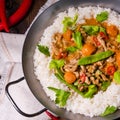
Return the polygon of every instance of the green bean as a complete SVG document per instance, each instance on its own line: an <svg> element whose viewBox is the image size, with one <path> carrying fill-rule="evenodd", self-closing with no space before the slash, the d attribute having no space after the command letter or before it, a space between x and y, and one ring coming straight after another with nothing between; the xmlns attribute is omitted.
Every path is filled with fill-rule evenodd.
<svg viewBox="0 0 120 120"><path fill-rule="evenodd" d="M81 58L78 62L78 65L86 65L91 64L96 62L107 58L113 55L114 53L115 52L109 50L104 52L103 52L92 55L85 57Z"/></svg>
<svg viewBox="0 0 120 120"><path fill-rule="evenodd" d="M66 85L70 88L74 90L76 92L82 96L83 96L83 93L74 86L74 85L67 83L61 75L58 74L60 73L55 73L55 75L58 79L58 80Z"/></svg>

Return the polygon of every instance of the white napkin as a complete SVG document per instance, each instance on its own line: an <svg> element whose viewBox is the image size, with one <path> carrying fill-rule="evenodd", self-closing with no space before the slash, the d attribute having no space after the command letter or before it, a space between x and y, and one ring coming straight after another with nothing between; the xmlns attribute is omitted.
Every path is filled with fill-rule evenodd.
<svg viewBox="0 0 120 120"><path fill-rule="evenodd" d="M28 29L25 34L16 34L4 33L0 32L0 76L1 74L0 83L0 120L49 120L50 118L44 113L38 116L30 118L25 117L21 115L14 109L12 105L8 99L5 95L5 85L9 82L19 79L19 78L24 76L23 73L21 62L22 50L25 38L27 33L29 29ZM23 80L23 81L10 87L10 92L13 98L17 104L20 108L22 110L27 113L34 113L40 111L44 106L40 104L36 98L33 95L29 89L27 84L25 80ZM48 0L44 6L42 7L38 13L38 14L34 20L39 16L39 14L49 6L58 0Z"/></svg>

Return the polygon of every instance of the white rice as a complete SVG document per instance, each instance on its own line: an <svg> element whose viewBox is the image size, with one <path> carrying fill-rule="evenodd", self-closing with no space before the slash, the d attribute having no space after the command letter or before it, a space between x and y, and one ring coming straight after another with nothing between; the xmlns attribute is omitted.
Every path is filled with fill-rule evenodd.
<svg viewBox="0 0 120 120"><path fill-rule="evenodd" d="M104 112L104 111L108 105L118 107L120 106L120 85L117 85L114 83L113 82L105 92L100 91L91 99L84 98L79 95L80 94L74 93L72 94L67 101L67 103L65 106L65 107L68 111L72 111L74 113L78 113L83 114L86 116L91 116L89 117L97 116ZM73 8L69 8L68 11L60 12L52 25L46 28L41 39L40 40L40 44L47 46L50 48L52 39L52 35L56 32L62 32L63 28L62 20L63 20L65 16L75 17L74 16L76 12L78 15L79 16L77 21L80 23L84 23L83 17L84 18L90 18L93 14L95 18L97 14L103 11L108 11L109 13L109 17L107 21L109 23L111 23L115 25L119 28L120 28L120 15L110 9L104 8L98 7L100 6L94 7L88 6L90 7L83 7L85 8L79 7L77 9ZM47 57L39 52L37 48L36 48L34 56L34 70L35 74L42 85L45 92L46 92L47 96L49 96L51 100L55 100L55 93L47 88L49 86L65 90L68 90L68 87L62 83L60 83L51 71L50 72L48 67L49 65L49 61L52 59L49 57Z"/></svg>

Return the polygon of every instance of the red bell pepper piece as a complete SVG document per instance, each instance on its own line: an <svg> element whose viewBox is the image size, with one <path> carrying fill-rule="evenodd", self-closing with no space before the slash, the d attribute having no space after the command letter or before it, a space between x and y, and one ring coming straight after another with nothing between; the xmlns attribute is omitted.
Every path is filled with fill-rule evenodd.
<svg viewBox="0 0 120 120"><path fill-rule="evenodd" d="M5 6L5 0L0 0L0 14L1 26L2 30L3 29L7 32L9 32L9 28L8 27L6 15Z"/></svg>
<svg viewBox="0 0 120 120"><path fill-rule="evenodd" d="M109 75L113 75L116 70L115 66L113 65L109 66L107 68L107 74Z"/></svg>
<svg viewBox="0 0 120 120"><path fill-rule="evenodd" d="M96 36L93 36L93 42L94 42L96 46L100 46L101 44L98 40Z"/></svg>
<svg viewBox="0 0 120 120"><path fill-rule="evenodd" d="M86 75L87 74L83 73L80 75L80 79L82 83L84 83L86 79Z"/></svg>
<svg viewBox="0 0 120 120"><path fill-rule="evenodd" d="M99 35L103 38L101 39L108 40L108 36L103 32L100 32Z"/></svg>
<svg viewBox="0 0 120 120"><path fill-rule="evenodd" d="M15 13L11 15L8 19L8 27L10 27L16 24L25 16L29 9L32 3L32 0L23 0L20 6ZM4 30L3 25L2 27L2 23L0 23L0 31Z"/></svg>

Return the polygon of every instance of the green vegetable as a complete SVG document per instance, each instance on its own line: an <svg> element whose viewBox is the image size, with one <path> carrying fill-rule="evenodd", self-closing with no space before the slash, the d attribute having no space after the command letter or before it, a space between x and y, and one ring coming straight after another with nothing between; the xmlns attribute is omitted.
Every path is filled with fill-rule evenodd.
<svg viewBox="0 0 120 120"><path fill-rule="evenodd" d="M39 51L47 56L50 56L49 48L46 46L41 45L37 45Z"/></svg>
<svg viewBox="0 0 120 120"><path fill-rule="evenodd" d="M96 94L97 91L97 87L95 85L91 85L88 87L88 91L86 92L81 92L75 85L67 83L64 79L64 77L58 72L59 73L55 73L55 75L59 81L63 83L68 86L68 87L76 92L82 96L82 97L87 98L92 98L95 92ZM77 84L77 83L76 82L76 84Z"/></svg>
<svg viewBox="0 0 120 120"><path fill-rule="evenodd" d="M73 35L74 40L77 46L77 48L82 49L82 36L80 32L78 31L76 31Z"/></svg>
<svg viewBox="0 0 120 120"><path fill-rule="evenodd" d="M67 29L67 28L72 27L74 27L78 18L78 17L77 13L74 17L74 18L69 17L65 17L63 21L62 22L64 26L63 29L64 33Z"/></svg>
<svg viewBox="0 0 120 120"><path fill-rule="evenodd" d="M120 84L120 71L119 70L114 73L114 77L113 78L115 83Z"/></svg>
<svg viewBox="0 0 120 120"><path fill-rule="evenodd" d="M93 96L97 91L97 87L94 85L89 85L88 90L84 95L85 98L92 98Z"/></svg>
<svg viewBox="0 0 120 120"><path fill-rule="evenodd" d="M102 27L101 26L99 32L102 32L106 34L106 29Z"/></svg>
<svg viewBox="0 0 120 120"><path fill-rule="evenodd" d="M83 26L82 27L85 31L86 33L90 35L94 35L98 33L100 29L100 27L98 26L88 25Z"/></svg>
<svg viewBox="0 0 120 120"><path fill-rule="evenodd" d="M70 95L70 92L65 91L60 89L58 89L51 87L49 87L47 88L55 92L56 94L56 98L55 103L62 107L67 104L66 103L66 102Z"/></svg>
<svg viewBox="0 0 120 120"><path fill-rule="evenodd" d="M62 59L58 60L52 59L49 64L49 68L52 69L58 69L62 67L63 66L64 66L65 61Z"/></svg>
<svg viewBox="0 0 120 120"><path fill-rule="evenodd" d="M101 86L101 90L105 91L107 89L111 82L109 81L103 81Z"/></svg>
<svg viewBox="0 0 120 120"><path fill-rule="evenodd" d="M68 87L72 89L79 94L83 96L83 94L84 93L80 92L81 91L77 89L77 87L73 86L75 85L70 84L65 81L63 76L60 75L62 74L56 73L55 74L55 75L59 81L63 83L68 86Z"/></svg>
<svg viewBox="0 0 120 120"><path fill-rule="evenodd" d="M104 116L114 113L117 109L117 107L113 106L108 106L105 110L100 116Z"/></svg>
<svg viewBox="0 0 120 120"><path fill-rule="evenodd" d="M91 64L104 59L109 57L114 54L114 52L109 50L104 52L103 52L92 55L85 57L81 58L78 62L78 65L86 65Z"/></svg>
<svg viewBox="0 0 120 120"><path fill-rule="evenodd" d="M76 51L78 48L73 46L69 47L65 50L72 53Z"/></svg>
<svg viewBox="0 0 120 120"><path fill-rule="evenodd" d="M96 19L98 22L102 22L108 19L108 12L106 11L104 11L99 14L97 14Z"/></svg>
<svg viewBox="0 0 120 120"><path fill-rule="evenodd" d="M118 34L116 39L118 43L119 42L120 44L120 34Z"/></svg>

